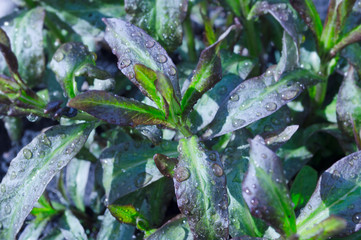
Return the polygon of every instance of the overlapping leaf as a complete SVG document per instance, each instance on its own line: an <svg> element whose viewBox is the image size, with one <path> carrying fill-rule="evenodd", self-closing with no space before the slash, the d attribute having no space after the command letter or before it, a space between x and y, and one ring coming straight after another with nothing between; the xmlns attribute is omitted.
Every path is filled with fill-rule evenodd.
<svg viewBox="0 0 361 240"><path fill-rule="evenodd" d="M84 229L79 220L76 216L74 216L70 210L66 210L64 215L61 220L61 223L60 230L62 234L65 239L79 239L86 240L88 239Z"/></svg>
<svg viewBox="0 0 361 240"><path fill-rule="evenodd" d="M111 214L120 222L136 226L138 229L144 231L149 230L149 223L143 215L137 210L136 210L134 206L130 205L122 205L112 204L107 206Z"/></svg>
<svg viewBox="0 0 361 240"><path fill-rule="evenodd" d="M340 39L331 50L330 53L333 56L338 52L348 45L357 42L361 40L361 25L360 25L356 27Z"/></svg>
<svg viewBox="0 0 361 240"><path fill-rule="evenodd" d="M186 219L183 215L179 215L165 223L164 225L151 235L145 239L150 240L163 240L174 239L189 240L193 240L193 237L190 231L188 223Z"/></svg>
<svg viewBox="0 0 361 240"><path fill-rule="evenodd" d="M130 225L124 224L122 224L113 217L110 213L108 209L105 212L101 227L97 235L97 239L100 240L131 240L135 229L135 227Z"/></svg>
<svg viewBox="0 0 361 240"><path fill-rule="evenodd" d="M195 239L226 239L228 236L228 202L226 186L226 177L218 153L205 150L199 142L198 138L194 136L187 139L181 139L178 148L180 154L178 163L174 171L174 175L173 179L178 206L181 212L187 217L189 225Z"/></svg>
<svg viewBox="0 0 361 240"><path fill-rule="evenodd" d="M277 231L286 236L291 236L296 233L296 225L295 216L283 173L281 162L275 153L267 148L264 141L261 137L257 136L253 140L249 140L250 146L250 157L249 168L245 177L244 178L242 186L244 199L253 215L263 220Z"/></svg>
<svg viewBox="0 0 361 240"><path fill-rule="evenodd" d="M338 161L323 173L318 181L316 189L305 207L297 219L297 224L298 234L304 239L309 239L312 235L307 234L308 230L321 223L329 217L332 216L336 216L342 218L346 221L346 225L339 234L345 236L360 230L361 226L361 221L360 186L361 152L356 152L345 157Z"/></svg>
<svg viewBox="0 0 361 240"><path fill-rule="evenodd" d="M12 161L7 174L3 179L0 188L2 194L0 198L0 221L3 228L0 234L0 238L5 239L11 239L15 238L16 233L20 230L23 222L43 192L46 186L54 176L58 172L71 160L84 144L88 135L93 127L89 124L81 124L70 126L56 126L35 138L31 143L24 147Z"/></svg>

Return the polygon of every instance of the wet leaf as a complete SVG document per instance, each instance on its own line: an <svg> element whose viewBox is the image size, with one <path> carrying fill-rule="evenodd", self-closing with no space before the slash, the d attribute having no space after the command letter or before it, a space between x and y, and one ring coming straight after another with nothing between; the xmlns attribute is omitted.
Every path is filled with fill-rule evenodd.
<svg viewBox="0 0 361 240"><path fill-rule="evenodd" d="M173 179L178 206L181 212L187 217L189 225L195 239L226 239L228 236L228 201L226 187L226 179L222 165L218 153L214 151L208 151L203 148L196 136L186 139L181 139L178 146L179 156L179 161L176 167Z"/></svg>
<svg viewBox="0 0 361 240"><path fill-rule="evenodd" d="M112 18L102 19L107 26L105 35L105 39L118 59L118 67L122 72L126 76L136 85L138 86L137 80L135 79L134 64L142 64L155 71L163 72L170 80L173 86L174 91L178 98L180 98L180 92L176 67L171 59L161 45L152 38L143 30L135 26L120 19Z"/></svg>
<svg viewBox="0 0 361 240"><path fill-rule="evenodd" d="M221 49L220 53L222 69L223 75L225 76L229 74L233 74L238 75L241 79L246 79L256 64L256 61L247 57L232 53L230 53L227 51L222 51ZM222 78L221 82L224 79Z"/></svg>
<svg viewBox="0 0 361 240"><path fill-rule="evenodd" d="M122 224L114 218L111 214L108 209L105 212L101 227L97 235L96 239L101 240L131 240L134 233L135 227L132 226L127 224Z"/></svg>
<svg viewBox="0 0 361 240"><path fill-rule="evenodd" d="M346 221L343 219L338 217L332 216L329 217L313 227L309 229L300 236L300 239L308 239L312 240L325 239L329 239L334 235L341 231L342 230L346 227Z"/></svg>
<svg viewBox="0 0 361 240"><path fill-rule="evenodd" d="M43 192L46 186L51 180L75 155L82 147L93 127L89 124L79 124L70 126L57 126L52 128L36 137L33 141L23 148L12 161L7 174L3 179L0 188L1 188L0 207L1 209L0 220L4 229L0 232L0 238L5 239L13 239L18 231L20 230L23 222Z"/></svg>
<svg viewBox="0 0 361 240"><path fill-rule="evenodd" d="M238 85L229 95L229 97L219 106L223 106L218 111L214 119L207 127L203 137L208 138L219 136L246 126L260 119L272 114L284 105L298 96L304 89L306 85L312 85L319 81L321 77L306 70L300 69L288 72L282 75L279 81L275 81L271 68L267 72L260 76L245 81Z"/></svg>
<svg viewBox="0 0 361 240"><path fill-rule="evenodd" d="M108 73L94 66L96 58L95 53L90 52L87 47L81 43L71 42L64 44L60 46L54 54L50 64L51 69L53 70L56 75L57 80L63 89L63 90L69 98L74 98L78 93L78 88L77 83L74 77L81 76L95 77L99 79L106 79L110 77Z"/></svg>
<svg viewBox="0 0 361 240"><path fill-rule="evenodd" d="M158 169L164 176L169 177L174 177L174 169L178 161L176 158L171 158L165 155L161 154L155 154L153 157L155 163Z"/></svg>
<svg viewBox="0 0 361 240"><path fill-rule="evenodd" d="M115 145L103 151L100 158L103 168L103 185L105 189L108 203L112 203L119 198L140 188L144 187L161 178L162 174L158 170L154 162L153 157L155 154L161 152L175 158L177 154L176 147L176 143L165 141L158 146L153 147L149 142L134 142L130 141L119 145Z"/></svg>
<svg viewBox="0 0 361 240"><path fill-rule="evenodd" d="M281 162L275 153L267 148L264 141L261 137L257 136L253 140L249 140L250 146L250 155L249 168L242 184L243 196L245 201L250 209L251 213L256 217L260 218L265 221L268 225L272 226L276 231L287 236L291 236L296 233L295 214L293 210L282 168Z"/></svg>
<svg viewBox="0 0 361 240"><path fill-rule="evenodd" d="M18 62L16 57L11 48L10 40L6 32L1 28L0 29L0 50L2 54L3 57L0 57L0 68L3 70L1 71L2 73L7 65L11 73L17 73L18 71ZM4 57L6 62L6 64L3 60Z"/></svg>
<svg viewBox="0 0 361 240"><path fill-rule="evenodd" d="M304 207L308 201L312 194L316 186L318 178L317 177L317 171L313 169L313 168L306 165L300 170L295 179L290 190L291 198L294 205L294 209L298 209Z"/></svg>
<svg viewBox="0 0 361 240"><path fill-rule="evenodd" d="M86 240L88 239L84 229L79 220L74 216L70 210L66 210L62 219L61 220L61 224L60 229L62 234L65 239L79 239Z"/></svg>
<svg viewBox="0 0 361 240"><path fill-rule="evenodd" d="M38 221L34 220L27 225L20 235L18 239L20 240L39 239L41 235L44 231L46 226L48 223L50 219L44 219L46 220Z"/></svg>
<svg viewBox="0 0 361 240"><path fill-rule="evenodd" d="M341 55L347 59L353 66L357 71L359 76L361 76L361 57L360 59L361 51L361 47L359 44L355 43L346 47L341 53Z"/></svg>
<svg viewBox="0 0 361 240"><path fill-rule="evenodd" d="M77 96L69 101L67 106L84 111L95 117L112 124L124 126L130 126L134 127L138 125L148 125L163 124L167 126L164 113L157 109L132 99L121 97L105 91L98 91L94 90L92 91L88 91Z"/></svg>
<svg viewBox="0 0 361 240"><path fill-rule="evenodd" d="M139 230L145 231L149 230L149 223L141 213L134 208L134 206L130 205L125 205L121 206L121 205L112 204L107 206L111 214L120 222L136 226Z"/></svg>
<svg viewBox="0 0 361 240"><path fill-rule="evenodd" d="M166 240L170 239L189 240L193 240L193 237L190 231L190 229L188 223L186 219L183 215L179 215L165 223L164 225L151 235L145 239L150 240Z"/></svg>
<svg viewBox="0 0 361 240"><path fill-rule="evenodd" d="M183 116L187 116L188 114L196 103L202 96L206 92L209 90L222 79L222 73L221 60L219 54L220 47L221 43L228 35L232 30L237 28L236 25L232 25L221 35L215 43L203 50L201 54L196 68L188 87L183 96L181 103L181 107L183 112Z"/></svg>
<svg viewBox="0 0 361 240"><path fill-rule="evenodd" d="M125 0L125 4L124 7L133 24L143 29L165 48L167 51L172 52L182 43L183 36L182 23L186 15L188 2L187 0L177 0L173 1L161 0Z"/></svg>
<svg viewBox="0 0 361 240"><path fill-rule="evenodd" d="M361 25L359 25L343 36L335 45L331 50L330 52L331 56L333 56L338 52L348 45L357 42L361 40Z"/></svg>
<svg viewBox="0 0 361 240"><path fill-rule="evenodd" d="M4 27L4 29L10 38L12 50L17 58L19 64L18 71L24 81L30 86L40 83L40 80L44 72L45 66L45 59L43 51L43 27L45 12L43 8L37 7L23 12L13 19L12 18L11 23ZM12 72L16 72L15 60L11 60L10 66ZM0 72L4 72L6 66L2 60L0 60Z"/></svg>
<svg viewBox="0 0 361 240"><path fill-rule="evenodd" d="M322 174L318 181L316 189L305 207L297 219L297 224L298 234L306 239L312 235L306 235L309 229L319 225L329 217L334 216L342 218L346 221L346 226L339 234L343 236L346 236L360 230L361 226L360 215L361 217L360 191L361 189L360 185L361 151L349 155L341 159L334 164Z"/></svg>

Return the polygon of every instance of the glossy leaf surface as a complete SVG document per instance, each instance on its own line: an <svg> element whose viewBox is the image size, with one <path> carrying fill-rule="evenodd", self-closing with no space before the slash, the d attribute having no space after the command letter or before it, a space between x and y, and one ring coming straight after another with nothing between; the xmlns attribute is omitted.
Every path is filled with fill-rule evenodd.
<svg viewBox="0 0 361 240"><path fill-rule="evenodd" d="M178 206L181 212L187 217L189 225L195 239L224 239L228 238L228 203L226 185L226 177L218 153L213 151L207 151L199 142L198 138L194 136L187 139L181 139L178 147L179 155L179 161L176 167L173 179Z"/></svg>
<svg viewBox="0 0 361 240"><path fill-rule="evenodd" d="M348 45L357 42L361 40L361 24L353 29L339 40L331 50L331 55L333 56L338 52Z"/></svg>
<svg viewBox="0 0 361 240"><path fill-rule="evenodd" d="M141 213L135 209L135 207L131 205L120 205L112 204L107 206L111 214L120 222L136 226L139 230L143 230L144 231L149 229L149 223Z"/></svg>
<svg viewBox="0 0 361 240"><path fill-rule="evenodd" d="M161 124L168 125L165 121L165 115L160 110L132 99L121 97L105 91L98 91L94 90L92 91L88 91L77 96L68 102L68 106L84 111L95 117L112 124L124 126L150 125Z"/></svg>
<svg viewBox="0 0 361 240"><path fill-rule="evenodd" d="M69 126L57 126L50 129L37 137L30 143L22 149L16 157L12 161L7 174L3 179L0 186L2 194L0 200L0 221L4 229L0 232L0 238L5 239L12 239L20 229L23 222L43 192L46 186L54 176L58 172L73 158L83 145L93 127L89 124L80 124Z"/></svg>
<svg viewBox="0 0 361 240"><path fill-rule="evenodd" d="M261 137L257 136L252 140L249 140L250 146L250 157L249 168L245 177L244 178L242 186L244 199L253 215L264 220L269 225L273 227L278 232L287 236L292 236L296 231L295 216L283 173L281 162L275 153L266 147L264 141Z"/></svg>
<svg viewBox="0 0 361 240"><path fill-rule="evenodd" d="M160 228L155 232L145 239L149 240L166 240L171 239L178 240L193 240L193 237L186 219L184 216L180 215L172 219L167 222Z"/></svg>
<svg viewBox="0 0 361 240"><path fill-rule="evenodd" d="M66 210L64 215L62 219L60 230L62 234L65 239L79 239L86 240L88 239L84 229L79 220L76 216L74 216L70 210Z"/></svg>
<svg viewBox="0 0 361 240"><path fill-rule="evenodd" d="M101 227L97 235L97 239L100 240L131 240L135 229L135 227L130 225L124 224L122 224L112 216L108 209L105 212Z"/></svg>

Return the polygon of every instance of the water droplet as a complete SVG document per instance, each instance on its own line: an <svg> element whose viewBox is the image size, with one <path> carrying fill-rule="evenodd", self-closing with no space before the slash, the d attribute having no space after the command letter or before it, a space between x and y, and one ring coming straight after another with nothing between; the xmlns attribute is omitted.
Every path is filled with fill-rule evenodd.
<svg viewBox="0 0 361 240"><path fill-rule="evenodd" d="M213 152L209 154L209 159L213 161L216 161L217 160L217 156L215 152Z"/></svg>
<svg viewBox="0 0 361 240"><path fill-rule="evenodd" d="M27 159L31 159L33 155L31 151L29 149L25 148L24 150L23 148L23 156Z"/></svg>
<svg viewBox="0 0 361 240"><path fill-rule="evenodd" d="M0 189L1 193L5 193L6 191L6 187L3 183L0 187Z"/></svg>
<svg viewBox="0 0 361 240"><path fill-rule="evenodd" d="M17 176L17 174L14 170L10 175L10 180L14 180Z"/></svg>
<svg viewBox="0 0 361 240"><path fill-rule="evenodd" d="M247 186L244 190L244 191L247 195L251 195L252 193L248 187Z"/></svg>
<svg viewBox="0 0 361 240"><path fill-rule="evenodd" d="M178 182L182 182L188 179L189 179L190 175L189 169L185 167L177 167L175 170L174 177Z"/></svg>
<svg viewBox="0 0 361 240"><path fill-rule="evenodd" d="M166 56L162 54L158 54L156 58L157 61L161 63L165 63L167 61L167 57Z"/></svg>
<svg viewBox="0 0 361 240"><path fill-rule="evenodd" d="M30 48L32 45L32 41L30 37L28 35L24 41L24 47L26 48Z"/></svg>
<svg viewBox="0 0 361 240"><path fill-rule="evenodd" d="M246 88L244 87L246 86L242 83L238 86L242 89Z"/></svg>
<svg viewBox="0 0 361 240"><path fill-rule="evenodd" d="M30 113L27 117L28 121L32 122L36 122L39 118L39 117L32 113Z"/></svg>
<svg viewBox="0 0 361 240"><path fill-rule="evenodd" d="M267 111L275 111L277 108L277 104L273 102L269 102L271 103L267 103L265 107Z"/></svg>
<svg viewBox="0 0 361 240"><path fill-rule="evenodd" d="M359 212L355 213L352 217L352 221L356 224L360 224L361 222L361 212Z"/></svg>
<svg viewBox="0 0 361 240"><path fill-rule="evenodd" d="M130 65L132 61L129 59L123 59L120 64L120 68L122 69L129 66Z"/></svg>
<svg viewBox="0 0 361 240"><path fill-rule="evenodd" d="M6 204L5 207L5 214L10 214L12 209L11 208L10 204Z"/></svg>
<svg viewBox="0 0 361 240"><path fill-rule="evenodd" d="M108 198L105 198L104 201L104 205L107 206L109 205L109 201Z"/></svg>
<svg viewBox="0 0 361 240"><path fill-rule="evenodd" d="M219 177L223 175L223 170L221 166L215 163L215 164L212 165L212 170L215 175L216 176L218 176Z"/></svg>
<svg viewBox="0 0 361 240"><path fill-rule="evenodd" d="M294 90L290 90L286 91L281 94L281 98L286 101L291 100L296 97L299 92L300 91Z"/></svg>
<svg viewBox="0 0 361 240"><path fill-rule="evenodd" d="M266 159L267 157L267 155L263 153L261 155L262 158Z"/></svg>
<svg viewBox="0 0 361 240"><path fill-rule="evenodd" d="M340 172L338 170L334 170L331 176L334 180L338 180L341 176Z"/></svg>
<svg viewBox="0 0 361 240"><path fill-rule="evenodd" d="M69 155L70 154L74 151L74 148L73 147L69 147L65 150L65 154Z"/></svg>
<svg viewBox="0 0 361 240"><path fill-rule="evenodd" d="M133 72L129 72L127 75L127 76L129 79L133 79L134 77L134 73Z"/></svg>
<svg viewBox="0 0 361 240"><path fill-rule="evenodd" d="M138 174L135 180L135 186L139 188L146 186L151 181L153 177L154 176L148 173L144 172L139 174Z"/></svg>
<svg viewBox="0 0 361 240"><path fill-rule="evenodd" d="M176 70L172 65L168 71L168 74L172 76L176 75L177 71Z"/></svg>
<svg viewBox="0 0 361 240"><path fill-rule="evenodd" d="M233 119L232 121L232 125L234 128L238 128L244 125L245 124L245 120L241 119Z"/></svg>
<svg viewBox="0 0 361 240"><path fill-rule="evenodd" d="M53 58L58 62L62 61L64 58L64 54L59 50L54 54Z"/></svg>
<svg viewBox="0 0 361 240"><path fill-rule="evenodd" d="M233 102L237 102L239 99L239 95L236 93L235 93L230 96L230 100Z"/></svg>
<svg viewBox="0 0 361 240"><path fill-rule="evenodd" d="M257 198L253 198L252 200L251 198L251 204L255 206L258 205L259 202Z"/></svg>
<svg viewBox="0 0 361 240"><path fill-rule="evenodd" d="M148 48L152 48L155 44L156 43L152 40L148 40L145 44L146 47Z"/></svg>
<svg viewBox="0 0 361 240"><path fill-rule="evenodd" d="M44 134L42 138L41 139L41 143L47 146L47 147L51 147L51 142L49 138Z"/></svg>

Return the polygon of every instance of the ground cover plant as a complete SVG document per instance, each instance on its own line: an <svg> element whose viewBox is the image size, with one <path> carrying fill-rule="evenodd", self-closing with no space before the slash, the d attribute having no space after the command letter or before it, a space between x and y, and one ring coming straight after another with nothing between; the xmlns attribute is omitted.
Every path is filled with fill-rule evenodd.
<svg viewBox="0 0 361 240"><path fill-rule="evenodd" d="M361 0L330 0L326 16L319 14L312 0L270 1L242 0L197 0L53 1L16 0L17 8L10 14L0 19L0 92L1 140L4 145L11 140L1 157L0 212L0 239L264 239L360 239L361 215L361 54Z"/></svg>

